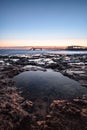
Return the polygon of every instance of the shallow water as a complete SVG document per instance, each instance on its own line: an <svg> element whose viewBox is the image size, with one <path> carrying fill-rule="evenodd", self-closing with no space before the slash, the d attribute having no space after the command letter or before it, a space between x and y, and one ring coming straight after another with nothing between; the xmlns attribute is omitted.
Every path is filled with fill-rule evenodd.
<svg viewBox="0 0 87 130"><path fill-rule="evenodd" d="M71 99L82 95L87 93L87 88L80 86L80 84L78 82L68 78L68 77L63 76L60 72L56 72L50 69L48 69L48 70L44 72L39 70L37 71L27 71L20 74L14 77L15 83L15 85L23 91L23 96L26 98L28 98L32 100L34 98L42 98L46 97L50 99L58 99L56 98L65 99Z"/></svg>

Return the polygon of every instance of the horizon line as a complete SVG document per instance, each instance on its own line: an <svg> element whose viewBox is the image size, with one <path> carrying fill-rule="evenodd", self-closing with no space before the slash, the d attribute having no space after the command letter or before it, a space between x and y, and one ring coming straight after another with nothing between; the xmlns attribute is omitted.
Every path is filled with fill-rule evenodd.
<svg viewBox="0 0 87 130"><path fill-rule="evenodd" d="M54 46L46 45L48 46L36 45L29 46L25 45L25 46L20 45L16 46L18 45L14 46L0 46L0 48L32 48L30 47L37 48L37 47L44 48L63 48L70 47L68 45L66 46ZM76 46L79 47L77 46L87 48L87 46L77 45L69 45L72 46Z"/></svg>

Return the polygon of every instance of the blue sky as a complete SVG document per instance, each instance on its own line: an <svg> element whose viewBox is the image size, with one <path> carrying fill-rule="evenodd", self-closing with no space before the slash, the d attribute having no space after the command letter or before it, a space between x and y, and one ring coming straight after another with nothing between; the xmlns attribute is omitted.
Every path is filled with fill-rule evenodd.
<svg viewBox="0 0 87 130"><path fill-rule="evenodd" d="M35 40L43 41L50 40L68 39L87 39L87 0L0 0L0 39L1 43L0 44L3 43L8 44L9 41L10 45L13 45L13 41L15 41L15 44L18 44L18 41L24 41L22 44L27 41L27 44L25 43L27 46L31 41L35 42Z"/></svg>

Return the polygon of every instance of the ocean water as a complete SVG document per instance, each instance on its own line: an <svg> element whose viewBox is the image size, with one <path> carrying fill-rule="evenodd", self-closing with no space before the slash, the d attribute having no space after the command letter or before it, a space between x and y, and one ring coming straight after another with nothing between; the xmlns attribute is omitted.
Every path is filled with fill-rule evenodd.
<svg viewBox="0 0 87 130"><path fill-rule="evenodd" d="M60 50L56 50L58 51L54 50L56 51L52 50L27 50L23 49L25 50L13 49L0 49L0 55L18 55L16 54L20 55L31 54L44 54L48 53L61 54L87 54L87 51L72 51Z"/></svg>

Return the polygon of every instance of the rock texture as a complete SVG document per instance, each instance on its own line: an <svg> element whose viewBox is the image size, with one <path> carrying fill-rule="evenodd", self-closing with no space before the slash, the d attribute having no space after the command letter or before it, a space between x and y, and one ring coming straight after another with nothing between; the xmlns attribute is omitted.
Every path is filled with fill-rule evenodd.
<svg viewBox="0 0 87 130"><path fill-rule="evenodd" d="M71 78L77 79L83 83L86 82L87 76L87 56L83 55L82 57L78 56L73 57L75 56L55 55L41 55L37 56L24 57L12 56L0 56L0 59L4 61L0 63L0 130L87 130L87 96L85 95L84 95L80 98L73 99L72 101L66 100L54 100L49 104L43 104L43 103L39 98L38 102L32 102L23 98L20 91L14 85L14 83L12 79L13 77L21 72L25 71L26 69L28 70L31 68L24 68L24 65L33 64L33 65L48 67L48 68L52 68L57 71L61 71L64 74L66 74ZM80 73L73 73L74 71L76 72L76 70L80 71L78 70L85 71L85 73L79 72ZM81 61L83 65L81 66L76 63L80 63ZM38 63L35 59L40 59L39 64ZM71 73L66 73L64 72L69 72L65 70L70 70L70 72ZM45 113L42 108L46 109ZM36 70L34 67L31 69ZM43 69L44 72L47 69ZM33 59L33 62L30 60Z"/></svg>
<svg viewBox="0 0 87 130"><path fill-rule="evenodd" d="M49 108L47 113L45 117L44 119L43 117L43 120L36 119L38 118L33 114L31 117L31 120L29 117L25 117L22 121L22 123L21 121L22 127L21 125L17 128L20 130L26 130L24 129L29 130L87 130L87 96L83 96L82 98L78 98L73 100L74 101L60 100L55 100L48 106Z"/></svg>

